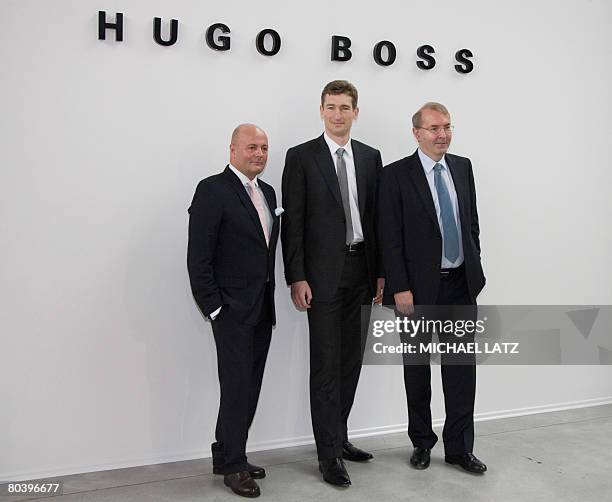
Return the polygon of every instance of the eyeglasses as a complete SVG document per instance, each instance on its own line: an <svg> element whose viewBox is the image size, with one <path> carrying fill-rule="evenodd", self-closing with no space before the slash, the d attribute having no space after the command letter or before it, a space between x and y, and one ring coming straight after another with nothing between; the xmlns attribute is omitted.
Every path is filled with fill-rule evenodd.
<svg viewBox="0 0 612 502"><path fill-rule="evenodd" d="M447 124L449 125L441 126L433 126L429 128L425 128L421 127L418 129L422 129L427 131L435 135L437 135L442 131L443 131L447 134L451 134L453 132L454 126L455 125Z"/></svg>

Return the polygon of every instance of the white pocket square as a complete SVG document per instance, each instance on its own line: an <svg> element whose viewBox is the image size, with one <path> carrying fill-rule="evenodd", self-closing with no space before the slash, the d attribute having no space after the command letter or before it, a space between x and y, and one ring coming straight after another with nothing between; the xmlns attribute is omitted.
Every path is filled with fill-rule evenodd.
<svg viewBox="0 0 612 502"><path fill-rule="evenodd" d="M285 210L281 207L277 207L274 211L274 212L276 216L280 216L284 211Z"/></svg>

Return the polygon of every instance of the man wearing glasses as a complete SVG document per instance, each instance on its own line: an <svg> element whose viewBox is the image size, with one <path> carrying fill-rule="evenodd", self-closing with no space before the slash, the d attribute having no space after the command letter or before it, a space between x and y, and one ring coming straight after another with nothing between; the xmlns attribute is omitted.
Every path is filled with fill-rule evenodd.
<svg viewBox="0 0 612 502"><path fill-rule="evenodd" d="M454 306L450 308L437 307L437 313L464 310L455 306L465 306L470 312L474 311L477 297L485 283L480 256L479 228L474 180L470 159L446 153L451 142L453 128L448 110L442 104L430 102L422 106L413 116L413 133L419 146L414 154L395 162L383 169L378 200L378 229L386 281L383 301L385 305L394 305L399 315L411 315L417 306ZM461 364L443 355L441 368L446 414L443 436L446 463L458 465L468 472L482 474L487 470L486 465L473 455L474 431L473 417L476 382L476 369L473 357L462 358ZM438 439L432 428L430 404L431 394L429 355L419 360L421 364L404 364L404 376L409 416L408 433L414 447L410 463L415 469L426 469L430 462L430 451Z"/></svg>

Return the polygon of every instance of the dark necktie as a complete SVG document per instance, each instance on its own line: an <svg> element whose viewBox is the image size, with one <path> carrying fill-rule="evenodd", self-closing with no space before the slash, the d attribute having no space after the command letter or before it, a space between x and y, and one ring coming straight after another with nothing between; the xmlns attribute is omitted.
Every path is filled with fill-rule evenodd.
<svg viewBox="0 0 612 502"><path fill-rule="evenodd" d="M337 148L336 153L338 158L337 163L337 174L345 217L346 223L346 243L351 244L354 238L349 198L349 191L347 173L346 164L343 155L346 149L342 148Z"/></svg>

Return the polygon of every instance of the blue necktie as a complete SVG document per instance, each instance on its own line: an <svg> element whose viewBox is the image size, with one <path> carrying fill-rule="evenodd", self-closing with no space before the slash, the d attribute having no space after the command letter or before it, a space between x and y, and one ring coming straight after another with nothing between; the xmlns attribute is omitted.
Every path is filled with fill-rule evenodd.
<svg viewBox="0 0 612 502"><path fill-rule="evenodd" d="M458 233L451 200L447 187L442 178L441 170L445 167L437 162L434 167L435 174L434 177L434 183L437 193L440 210L442 224L443 242L444 255L451 263L455 262L459 255L459 250Z"/></svg>

